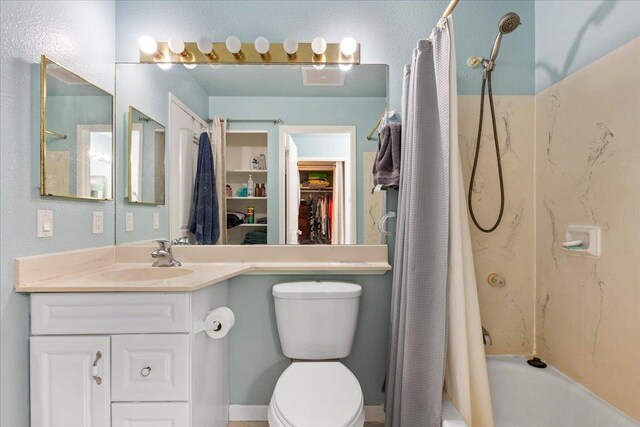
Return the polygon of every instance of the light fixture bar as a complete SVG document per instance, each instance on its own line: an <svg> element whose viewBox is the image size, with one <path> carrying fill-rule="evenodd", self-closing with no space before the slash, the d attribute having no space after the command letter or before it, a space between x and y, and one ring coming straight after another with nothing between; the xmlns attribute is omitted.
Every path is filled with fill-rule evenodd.
<svg viewBox="0 0 640 427"><path fill-rule="evenodd" d="M253 43L241 43L241 49L242 55L234 55L227 48L224 42L213 42L213 51L216 56L203 54L199 49L196 42L185 42L185 50L189 52L189 56L182 56L171 51L166 42L158 42L156 54L150 54L140 51L140 63L168 63L233 64L318 64L318 60L311 47L311 43L299 43L296 55L289 55L285 51L282 43L271 43L267 55L261 55L256 49ZM326 50L322 56L322 62L327 65L360 64L360 45L356 44L355 52L350 57L346 58L341 54L340 43L327 43Z"/></svg>

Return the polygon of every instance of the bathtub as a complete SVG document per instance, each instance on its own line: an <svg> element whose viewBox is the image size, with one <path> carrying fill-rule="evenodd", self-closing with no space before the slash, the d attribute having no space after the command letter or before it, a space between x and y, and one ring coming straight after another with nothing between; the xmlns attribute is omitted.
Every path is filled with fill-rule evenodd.
<svg viewBox="0 0 640 427"><path fill-rule="evenodd" d="M615 427L640 426L640 424L596 396L579 384L571 380L551 366L544 369L533 368L527 364L525 358L512 356L487 357L495 427ZM443 427L467 427L462 418L452 403L446 397L443 402Z"/></svg>

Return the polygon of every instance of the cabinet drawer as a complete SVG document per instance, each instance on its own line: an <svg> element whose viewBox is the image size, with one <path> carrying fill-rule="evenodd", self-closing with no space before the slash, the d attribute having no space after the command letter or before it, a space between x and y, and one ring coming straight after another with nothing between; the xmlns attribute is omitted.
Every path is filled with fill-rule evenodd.
<svg viewBox="0 0 640 427"><path fill-rule="evenodd" d="M46 293L31 295L31 325L32 335L87 334L150 333L167 332L189 332L189 302L188 293Z"/></svg>
<svg viewBox="0 0 640 427"><path fill-rule="evenodd" d="M189 399L189 336L185 334L160 334L156 335L115 335L111 337L112 361L112 401L185 401Z"/></svg>
<svg viewBox="0 0 640 427"><path fill-rule="evenodd" d="M161 403L113 403L111 408L112 410L112 427L185 427L189 426L189 407L187 402L163 402Z"/></svg>

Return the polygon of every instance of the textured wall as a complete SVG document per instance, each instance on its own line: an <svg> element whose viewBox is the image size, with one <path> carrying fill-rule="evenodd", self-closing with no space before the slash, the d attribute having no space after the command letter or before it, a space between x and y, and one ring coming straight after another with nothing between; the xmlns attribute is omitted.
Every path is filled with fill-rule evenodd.
<svg viewBox="0 0 640 427"><path fill-rule="evenodd" d="M637 72L640 67L640 36L536 95L537 258L537 301L536 336L538 352L551 363L607 401L640 420L640 294L638 257L640 253L640 115L640 83ZM596 258L569 253L560 247L568 224L597 225L602 229L602 257Z"/></svg>
<svg viewBox="0 0 640 427"><path fill-rule="evenodd" d="M43 53L113 94L114 73L115 5L111 1L59 2L22 1L18 2L1 1L0 6L0 24L2 56L0 60L1 83L0 134L1 221L0 234L0 379L0 426L25 426L29 424L28 357L28 296L13 293L12 264L15 257L88 247L113 244L113 202L87 202L59 200L39 197L39 138L38 134L39 82L36 64ZM53 209L55 237L44 239L36 239L36 209ZM98 210L105 211L105 233L98 236L91 233L92 212Z"/></svg>
<svg viewBox="0 0 640 427"><path fill-rule="evenodd" d="M535 87L537 93L634 38L640 35L640 26L637 21L640 14L640 2L636 0L536 0L535 5Z"/></svg>
<svg viewBox="0 0 640 427"><path fill-rule="evenodd" d="M533 206L534 100L533 96L499 96L494 98L505 191L505 207L502 221L497 230L489 234L479 231L469 218L479 294L482 322L492 335L494 345L485 347L488 354L529 354L533 348L534 282L533 278L534 250L533 228L534 224ZM485 105L481 148L473 195L475 216L482 226L487 228L493 225L499 210L499 187L493 135L488 105ZM477 136L480 96L460 96L459 101L459 135L465 183L465 188L468 188ZM489 286L487 278L492 271L501 275L506 279L506 287L498 288Z"/></svg>
<svg viewBox="0 0 640 427"><path fill-rule="evenodd" d="M223 40L232 33L248 42L262 35L279 42L288 36L307 41L319 35L330 41L340 41L343 37L352 36L362 44L362 62L390 65L390 107L400 109L403 66L411 60L411 53L418 39L427 37L448 4L448 0L433 1L196 1L117 1L117 22L116 49L118 61L133 62L138 61L138 38L146 33L160 41L176 34L186 40L195 40L204 35L216 40ZM496 72L495 92L502 94L534 94L534 1L497 1L462 1L456 9L454 16L456 33L458 68L458 89L460 94L477 94L479 90L477 72L466 67L466 58L477 55L488 56L497 32L498 19L507 11L514 11L521 15L523 26L505 38L500 55L501 65Z"/></svg>

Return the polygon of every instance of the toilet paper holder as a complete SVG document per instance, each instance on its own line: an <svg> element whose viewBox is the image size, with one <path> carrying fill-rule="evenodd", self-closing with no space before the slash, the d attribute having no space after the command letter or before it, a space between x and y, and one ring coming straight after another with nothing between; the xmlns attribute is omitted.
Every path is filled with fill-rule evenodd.
<svg viewBox="0 0 640 427"><path fill-rule="evenodd" d="M204 319L195 321L193 325L193 332L196 333L204 332L212 338L215 339L220 339L227 335L235 323L235 314L227 307L218 307L218 308L211 310Z"/></svg>

